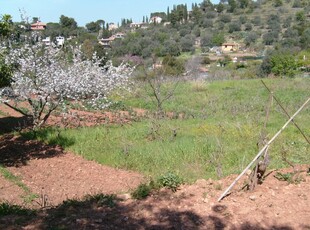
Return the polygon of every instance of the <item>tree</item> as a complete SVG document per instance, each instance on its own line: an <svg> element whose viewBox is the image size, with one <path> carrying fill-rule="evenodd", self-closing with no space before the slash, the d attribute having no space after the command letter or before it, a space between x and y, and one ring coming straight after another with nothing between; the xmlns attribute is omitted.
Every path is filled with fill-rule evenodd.
<svg viewBox="0 0 310 230"><path fill-rule="evenodd" d="M60 23L61 27L71 29L76 29L77 27L77 23L74 18L66 17L68 16L61 15L59 25Z"/></svg>
<svg viewBox="0 0 310 230"><path fill-rule="evenodd" d="M212 37L212 43L213 45L220 46L224 43L225 39L225 38L223 33L214 33Z"/></svg>
<svg viewBox="0 0 310 230"><path fill-rule="evenodd" d="M232 19L230 15L228 14L223 14L219 16L219 20L224 23L228 23L231 22Z"/></svg>
<svg viewBox="0 0 310 230"><path fill-rule="evenodd" d="M200 23L202 19L202 13L201 9L197 6L194 6L196 7L192 8L192 20L193 20L195 24L200 24Z"/></svg>
<svg viewBox="0 0 310 230"><path fill-rule="evenodd" d="M4 14L0 20L0 38L4 38L8 36L12 29L12 17L10 15L6 14L5 15Z"/></svg>
<svg viewBox="0 0 310 230"><path fill-rule="evenodd" d="M6 87L10 85L12 81L12 77L14 69L14 66L9 64L5 63L5 60L1 53L0 55L0 88Z"/></svg>
<svg viewBox="0 0 310 230"><path fill-rule="evenodd" d="M37 23L39 20L39 18L37 17L33 17L32 19L32 23Z"/></svg>
<svg viewBox="0 0 310 230"><path fill-rule="evenodd" d="M88 31L89 32L93 33L98 32L101 28L101 27L100 23L96 22L91 22L89 23L88 23L85 25Z"/></svg>
<svg viewBox="0 0 310 230"><path fill-rule="evenodd" d="M300 11L296 12L295 16L296 20L299 24L303 24L305 22L306 18L305 12L303 11Z"/></svg>
<svg viewBox="0 0 310 230"><path fill-rule="evenodd" d="M261 17L259 16L255 16L253 20L252 19L252 23L256 26L262 25L261 24Z"/></svg>
<svg viewBox="0 0 310 230"><path fill-rule="evenodd" d="M241 31L241 26L240 22L238 22L234 21L236 22L231 22L228 27L229 27L228 32L231 33L235 32L236 31Z"/></svg>
<svg viewBox="0 0 310 230"><path fill-rule="evenodd" d="M66 107L65 101L68 100L73 102L78 101L89 105L95 108L103 108L109 104L109 96L115 88L121 88L126 89L129 77L133 69L125 64L115 67L109 62L104 68L100 66L100 60L94 57L94 60L83 60L79 49L72 49L71 62L67 57L63 55L62 50L55 49L38 45L31 46L26 45L19 49L12 50L8 56L7 61L18 64L19 68L13 73L13 81L10 94L7 89L0 92L0 101L24 115L29 116L33 118L33 128L40 128L48 119L53 111L60 107ZM19 107L8 103L11 99L10 95L14 95L14 100L28 103L30 109L28 113L24 111Z"/></svg>
<svg viewBox="0 0 310 230"><path fill-rule="evenodd" d="M244 9L247 8L249 4L249 0L239 0L240 8Z"/></svg>
<svg viewBox="0 0 310 230"><path fill-rule="evenodd" d="M287 52L278 52L274 54L273 54L270 59L271 68L271 72L277 76L287 76L292 77L296 75L298 71L298 63L295 58L295 55L292 54Z"/></svg>
<svg viewBox="0 0 310 230"><path fill-rule="evenodd" d="M274 0L274 5L275 7L279 7L283 5L283 1L281 0Z"/></svg>
<svg viewBox="0 0 310 230"><path fill-rule="evenodd" d="M171 68L175 67L178 71L178 62L175 58L169 55L164 58L162 67L156 67L156 59L154 56L152 62L153 68L149 68L145 62L142 70L142 74L139 78L148 84L146 84L147 96L148 94L152 101L156 106L157 111L156 118L163 118L165 115L164 106L165 102L169 100L173 96L176 89L181 78L176 78L170 75ZM183 69L184 71L184 64Z"/></svg>
<svg viewBox="0 0 310 230"><path fill-rule="evenodd" d="M246 31L250 31L254 28L253 27L251 23L246 23L245 26L244 30Z"/></svg>
<svg viewBox="0 0 310 230"><path fill-rule="evenodd" d="M0 88L4 87L9 86L11 82L11 78L13 73L14 66L10 64L6 64L5 61L5 47L4 49L0 49ZM0 41L3 39L7 39L12 31L12 17L9 15L3 15L0 21ZM1 45L0 48L2 48Z"/></svg>
<svg viewBox="0 0 310 230"><path fill-rule="evenodd" d="M263 41L265 45L271 45L278 40L278 36L279 36L278 32L274 31L270 31L272 32L269 32L263 35Z"/></svg>
<svg viewBox="0 0 310 230"><path fill-rule="evenodd" d="M300 38L300 41L302 48L307 49L309 49L310 47L310 28L309 28L305 30L304 30Z"/></svg>
<svg viewBox="0 0 310 230"><path fill-rule="evenodd" d="M164 47L162 55L163 56L169 55L174 56L179 56L181 51L181 50L177 42L173 40L166 40L163 45L164 45Z"/></svg>
<svg viewBox="0 0 310 230"><path fill-rule="evenodd" d="M195 39L192 35L189 34L185 36L186 37L181 38L180 43L182 51L185 52L194 51Z"/></svg>
<svg viewBox="0 0 310 230"><path fill-rule="evenodd" d="M229 6L228 11L232 13L234 12L237 7L237 2L234 0L228 0L228 4Z"/></svg>
<svg viewBox="0 0 310 230"><path fill-rule="evenodd" d="M245 37L244 41L246 45L246 46L250 46L250 45L255 43L258 38L258 36L256 32L251 32Z"/></svg>
<svg viewBox="0 0 310 230"><path fill-rule="evenodd" d="M220 3L219 3L216 8L216 9L218 13L222 13L223 12L225 8L224 4Z"/></svg>

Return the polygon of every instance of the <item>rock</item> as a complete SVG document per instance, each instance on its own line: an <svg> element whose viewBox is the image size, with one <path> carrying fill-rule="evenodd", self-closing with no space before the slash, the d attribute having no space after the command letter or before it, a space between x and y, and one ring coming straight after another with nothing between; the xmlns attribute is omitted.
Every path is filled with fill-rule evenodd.
<svg viewBox="0 0 310 230"><path fill-rule="evenodd" d="M250 200L255 201L256 200L256 196L255 195L251 195L249 198Z"/></svg>
<svg viewBox="0 0 310 230"><path fill-rule="evenodd" d="M122 194L118 195L118 198L122 200L128 200L132 198L131 195L132 194L124 193L126 194Z"/></svg>
<svg viewBox="0 0 310 230"><path fill-rule="evenodd" d="M207 183L208 182L204 179L198 179L195 184L199 186L204 187Z"/></svg>

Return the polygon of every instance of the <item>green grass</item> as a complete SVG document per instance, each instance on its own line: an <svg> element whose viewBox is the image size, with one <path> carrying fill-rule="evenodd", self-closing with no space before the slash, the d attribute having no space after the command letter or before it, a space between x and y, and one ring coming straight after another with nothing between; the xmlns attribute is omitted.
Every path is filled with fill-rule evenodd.
<svg viewBox="0 0 310 230"><path fill-rule="evenodd" d="M22 197L25 203L31 203L34 199L38 198L38 195L31 192L31 190L22 182L21 178L16 176L13 174L7 169L1 165L0 166L0 172L6 180L10 181L22 189L25 193L26 194Z"/></svg>
<svg viewBox="0 0 310 230"><path fill-rule="evenodd" d="M267 91L259 80L243 80L241 81L227 81L208 83L198 86L193 83L181 83L173 98L164 105L166 110L184 114L185 118L181 119L165 119L161 120L145 119L143 121L125 125L108 125L97 127L62 130L60 135L61 141L70 140L70 144L62 143L65 148L86 158L110 166L138 171L149 177L156 179L168 172L172 172L189 182L202 178L217 177L239 172L252 160L259 150L257 146L265 119L265 109L269 96ZM309 145L293 125L289 125L270 147L271 161L271 168L287 166L282 159L284 152L290 162L309 164ZM309 96L310 83L308 79L274 79L266 81L289 113L293 114ZM273 103L267 127L267 131L269 139L280 129L287 120L287 118L274 101ZM294 120L298 123L307 136L309 136L310 125L309 121L310 107L309 105ZM142 90L139 97L135 94L122 103L126 105L151 109L156 109L153 105L145 103L141 98ZM41 139L47 142L57 143L57 130L44 130ZM177 135L173 136L175 130ZM40 138L40 132L37 136Z"/></svg>
<svg viewBox="0 0 310 230"><path fill-rule="evenodd" d="M35 212L34 210L26 209L22 207L17 205L13 205L8 203L0 203L0 218L1 216L14 215L23 215L27 216L35 214Z"/></svg>

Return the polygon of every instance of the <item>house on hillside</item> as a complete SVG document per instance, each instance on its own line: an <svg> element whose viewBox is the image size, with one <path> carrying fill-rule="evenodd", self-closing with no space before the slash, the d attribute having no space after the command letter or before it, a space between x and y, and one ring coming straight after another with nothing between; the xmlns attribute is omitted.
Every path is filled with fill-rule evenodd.
<svg viewBox="0 0 310 230"><path fill-rule="evenodd" d="M143 23L130 23L129 27L130 25L130 28L141 28L143 25Z"/></svg>
<svg viewBox="0 0 310 230"><path fill-rule="evenodd" d="M117 25L114 23L109 23L108 26L108 30L111 31L118 29L118 25Z"/></svg>
<svg viewBox="0 0 310 230"><path fill-rule="evenodd" d="M239 49L239 44L235 42L230 42L228 43L223 43L221 47L221 49L223 53L238 51Z"/></svg>
<svg viewBox="0 0 310 230"><path fill-rule="evenodd" d="M151 18L150 17L149 24L160 24L161 23L163 19L162 18L158 16L155 16Z"/></svg>
<svg viewBox="0 0 310 230"><path fill-rule="evenodd" d="M42 41L46 46L50 46L51 44L51 38L49 37L45 37L47 38L42 39Z"/></svg>
<svg viewBox="0 0 310 230"><path fill-rule="evenodd" d="M117 34L110 36L112 37L107 38L103 38L99 39L99 44L100 44L105 48L111 48L112 44L112 42L116 39L123 39L125 35L124 33L115 33Z"/></svg>
<svg viewBox="0 0 310 230"><path fill-rule="evenodd" d="M46 24L39 21L38 22L31 24L31 30L34 31L42 31L46 29Z"/></svg>
<svg viewBox="0 0 310 230"><path fill-rule="evenodd" d="M65 38L61 36L57 36L56 39L56 45L59 47L64 45L65 39Z"/></svg>

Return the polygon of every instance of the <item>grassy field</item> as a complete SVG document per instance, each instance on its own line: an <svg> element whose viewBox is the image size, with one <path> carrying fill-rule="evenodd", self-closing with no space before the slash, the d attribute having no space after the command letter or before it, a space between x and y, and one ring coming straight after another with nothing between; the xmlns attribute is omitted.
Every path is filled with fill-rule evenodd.
<svg viewBox="0 0 310 230"><path fill-rule="evenodd" d="M257 144L260 140L263 130L267 105L269 100L269 93L259 80L237 80L233 81L195 82L180 82L174 96L164 104L165 111L173 112L183 117L176 119L162 119L144 118L139 121L124 125L105 125L97 127L62 130L59 136L57 131L52 129L42 131L37 136L46 142L61 144L67 149L81 155L87 159L115 167L134 170L138 171L151 178L155 179L168 172L172 172L180 176L187 182L191 182L199 178L214 178L240 172L253 158L259 150ZM269 148L271 168L289 166L283 159L298 164L310 164L309 145L296 128L291 123ZM305 101L309 97L310 79L267 79L266 83L272 90L289 114L293 114ZM152 101L152 94L146 88L142 87L127 96L121 103L128 108L142 108L152 111L156 110L156 106ZM280 129L288 119L277 104L273 101L266 130L268 140ZM298 116L295 120L309 138L310 130L310 106L308 105Z"/></svg>

